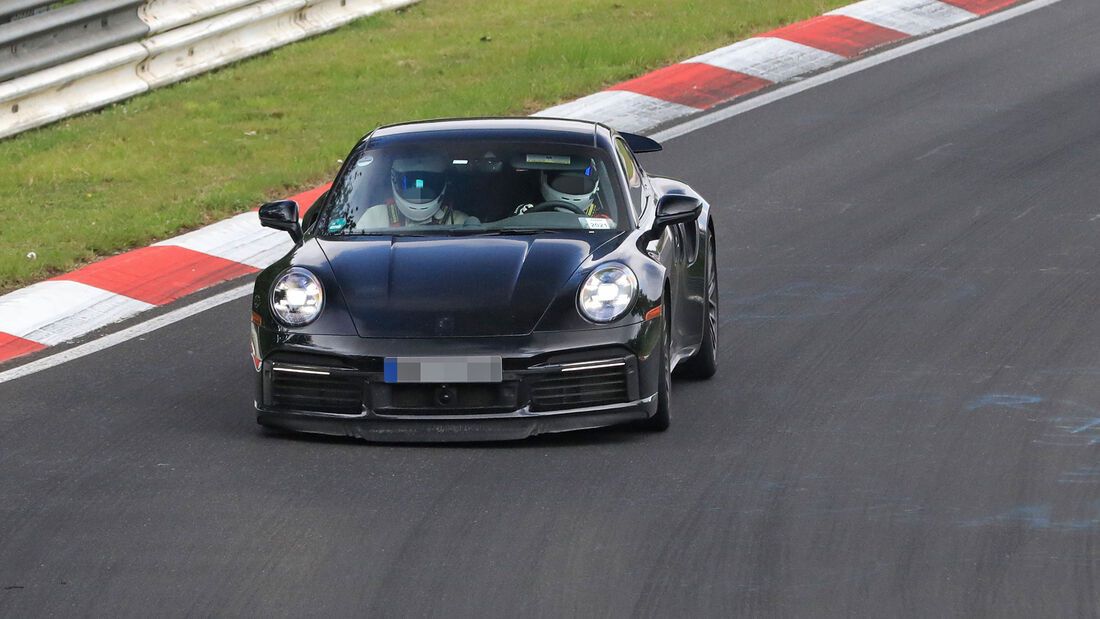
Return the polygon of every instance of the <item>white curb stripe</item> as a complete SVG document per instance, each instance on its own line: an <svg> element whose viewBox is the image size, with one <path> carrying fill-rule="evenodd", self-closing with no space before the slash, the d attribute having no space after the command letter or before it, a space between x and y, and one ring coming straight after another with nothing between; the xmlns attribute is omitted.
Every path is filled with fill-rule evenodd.
<svg viewBox="0 0 1100 619"><path fill-rule="evenodd" d="M1056 3L1061 0L1034 0L995 16L887 51L734 105L700 115L698 109L627 91L604 91L534 114L601 121L624 131L640 132L688 116L697 116L651 136L661 142L863 70ZM0 331L48 346L65 342L153 307L149 304L76 282L57 280L39 283L0 297ZM841 62L841 56L772 37L758 37L691 59L771 81L782 81ZM157 244L173 245L261 268L285 254L291 244L281 232L260 229L254 211ZM868 0L832 12L914 35L948 27L980 16L936 0ZM252 285L247 285L83 345L0 374L0 382L38 371L107 347L194 314L219 303L248 294ZM764 47L770 47L778 58L765 58ZM397 3L402 0L382 0Z"/></svg>
<svg viewBox="0 0 1100 619"><path fill-rule="evenodd" d="M543 117L573 118L596 121L608 124L621 131L640 132L658 125L700 111L695 108L628 91L603 91L560 105L539 112L533 115Z"/></svg>
<svg viewBox="0 0 1100 619"><path fill-rule="evenodd" d="M257 212L247 212L179 236L154 244L158 246L177 246L262 269L283 256L290 250L293 244L285 232L260 227Z"/></svg>
<svg viewBox="0 0 1100 619"><path fill-rule="evenodd" d="M251 294L252 284L247 284L198 301L114 333L109 334L88 342L0 373L0 384L44 370L94 353L116 345L177 322L204 311Z"/></svg>
<svg viewBox="0 0 1100 619"><path fill-rule="evenodd" d="M978 15L952 5L936 0L865 0L827 13L833 15L843 15L902 32L914 36L925 34L952 26L978 17Z"/></svg>
<svg viewBox="0 0 1100 619"><path fill-rule="evenodd" d="M843 56L801 44L773 37L761 37L746 40L695 57L684 62L698 62L757 77L777 83L786 81L794 77L819 70L846 60Z"/></svg>
<svg viewBox="0 0 1100 619"><path fill-rule="evenodd" d="M0 297L0 331L49 346L71 340L99 328L113 323L154 307L153 305L77 282L60 280L52 280L35 284Z"/></svg>
<svg viewBox="0 0 1100 619"><path fill-rule="evenodd" d="M935 35L913 41L900 46L841 66L799 82L793 83L727 107L711 111L669 127L649 136L659 142L664 142L696 131L820 86L946 42L1002 23L1058 3L1063 0L1031 0L1025 4Z"/></svg>

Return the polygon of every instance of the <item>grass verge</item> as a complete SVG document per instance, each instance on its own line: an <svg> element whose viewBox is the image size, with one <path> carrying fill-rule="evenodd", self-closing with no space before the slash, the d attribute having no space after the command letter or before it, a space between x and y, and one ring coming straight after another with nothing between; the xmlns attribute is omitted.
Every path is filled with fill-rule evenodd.
<svg viewBox="0 0 1100 619"><path fill-rule="evenodd" d="M526 114L772 28L819 14L851 0L688 0L684 2L627 0L425 0L404 11L372 16L335 31L114 106L0 142L0 290L10 290L103 256L138 246L247 210L266 198L282 196L327 180L356 140L379 124L429 117Z"/></svg>

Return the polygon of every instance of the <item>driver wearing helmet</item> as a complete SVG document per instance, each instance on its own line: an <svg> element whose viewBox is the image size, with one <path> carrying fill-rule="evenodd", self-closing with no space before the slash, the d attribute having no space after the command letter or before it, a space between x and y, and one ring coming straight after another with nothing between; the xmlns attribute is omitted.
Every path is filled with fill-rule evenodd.
<svg viewBox="0 0 1100 619"><path fill-rule="evenodd" d="M357 226L361 229L427 225L451 225L478 224L479 220L453 208L447 198L446 162L443 158L432 156L396 158L391 166L390 177L392 196L382 204L372 206L364 213Z"/></svg>
<svg viewBox="0 0 1100 619"><path fill-rule="evenodd" d="M596 195L600 185L593 165L589 165L582 170L544 170L540 172L540 190L545 206L530 204L522 204L515 209L514 214L518 215L530 212L537 206L541 206L536 211L556 210L561 211L567 210L590 217L607 217L597 203ZM565 205L570 205L572 209L567 209ZM558 203L556 209L553 203Z"/></svg>

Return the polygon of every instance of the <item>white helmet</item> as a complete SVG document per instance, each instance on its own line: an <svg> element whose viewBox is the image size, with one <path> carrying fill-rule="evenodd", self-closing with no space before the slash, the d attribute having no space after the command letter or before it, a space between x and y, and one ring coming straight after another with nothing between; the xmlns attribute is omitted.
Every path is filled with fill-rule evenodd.
<svg viewBox="0 0 1100 619"><path fill-rule="evenodd" d="M404 216L413 222L425 222L431 219L440 209L446 187L445 171L447 166L445 159L431 156L396 158L391 167L391 183L395 204Z"/></svg>
<svg viewBox="0 0 1100 619"><path fill-rule="evenodd" d="M594 166L590 165L582 170L544 170L541 174L541 192L544 199L548 201L559 201L569 203L583 208L589 205L598 188L598 179Z"/></svg>

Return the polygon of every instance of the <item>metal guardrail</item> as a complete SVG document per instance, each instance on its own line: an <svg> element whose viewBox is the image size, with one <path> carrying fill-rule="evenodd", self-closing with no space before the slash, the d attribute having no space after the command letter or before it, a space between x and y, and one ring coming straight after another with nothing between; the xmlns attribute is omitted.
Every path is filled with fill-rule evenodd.
<svg viewBox="0 0 1100 619"><path fill-rule="evenodd" d="M194 23L202 19L206 19L240 9L252 5L257 4L258 0L148 0L140 10L141 18L150 26L152 34L157 34Z"/></svg>
<svg viewBox="0 0 1100 619"><path fill-rule="evenodd" d="M61 4L56 0L8 0L0 5L0 24L4 24L17 19L28 17L37 13L44 12L54 5Z"/></svg>
<svg viewBox="0 0 1100 619"><path fill-rule="evenodd" d="M8 31L11 40L18 40L13 33L62 31L73 23L83 23L81 30L103 35L112 45L67 61L0 82L0 139L83 112L89 111L331 29L367 15L412 4L418 0L85 0L71 5L0 26L0 35ZM113 12L137 14L142 34L133 38L138 29L124 19L115 31L110 29ZM72 43L73 49L62 45L43 56L53 58L65 56L86 43ZM99 23L60 17L53 14L98 15ZM5 60L0 55L0 64L6 72Z"/></svg>
<svg viewBox="0 0 1100 619"><path fill-rule="evenodd" d="M36 15L0 25L0 82L51 67L106 49L142 39L149 33L149 26L138 16L138 8L145 0L86 0Z"/></svg>

